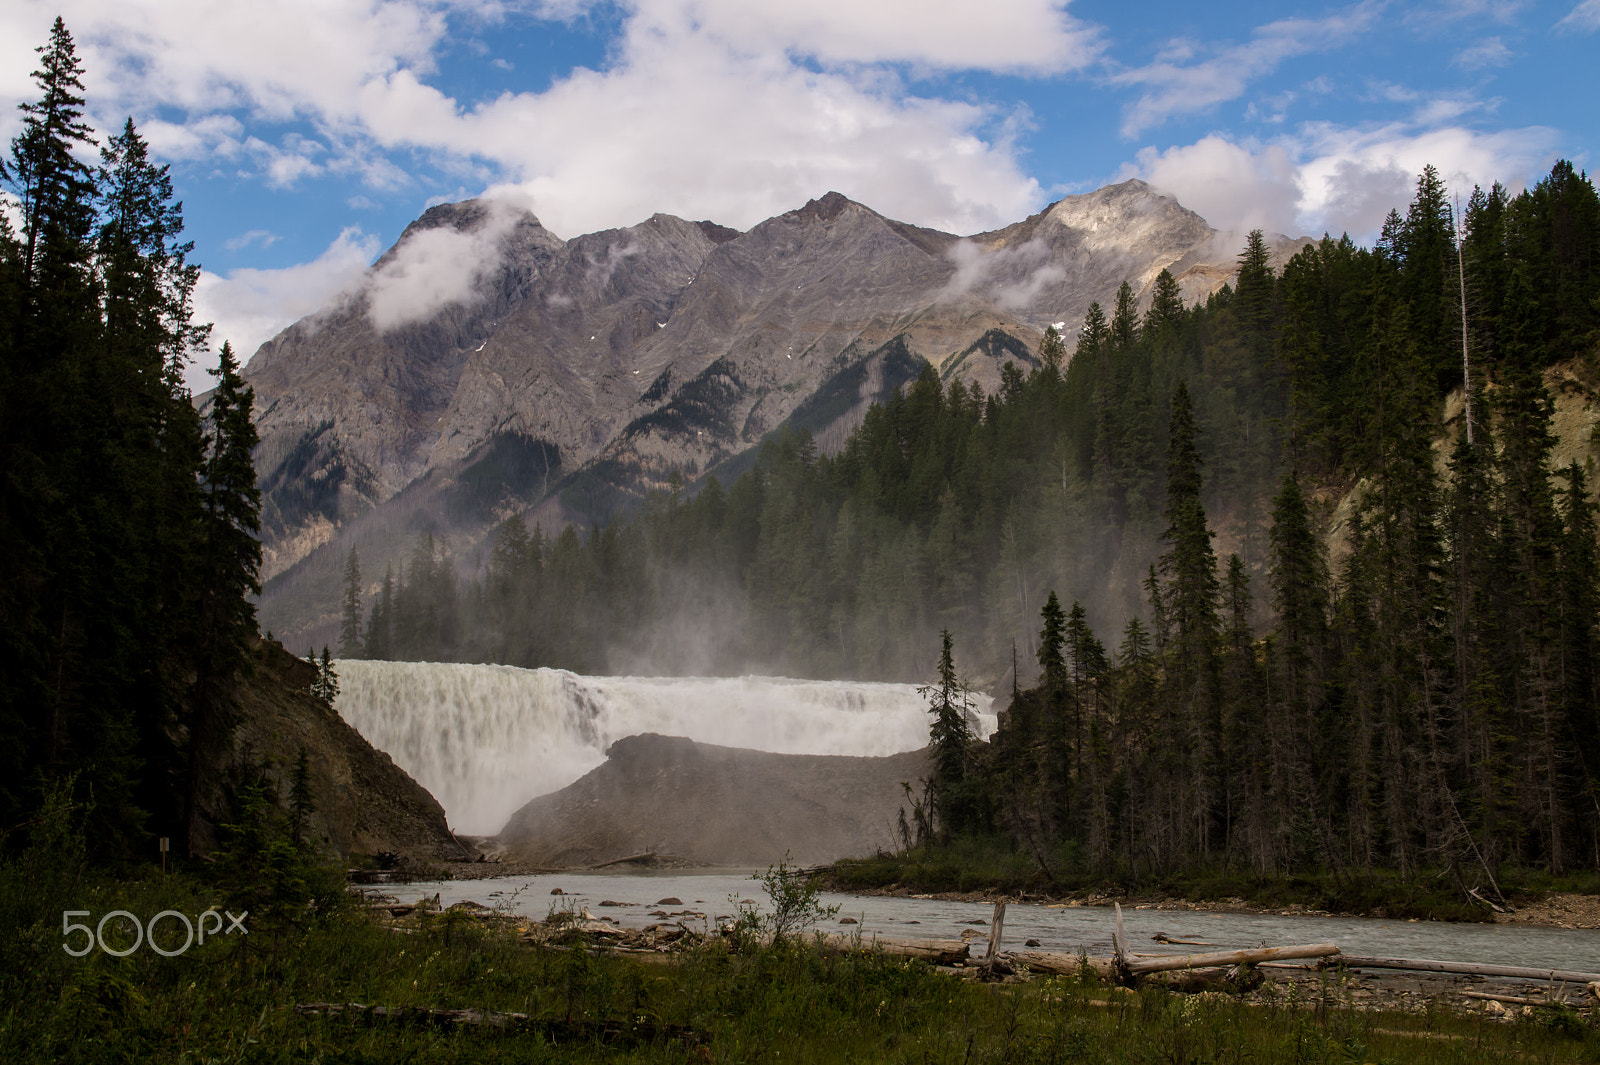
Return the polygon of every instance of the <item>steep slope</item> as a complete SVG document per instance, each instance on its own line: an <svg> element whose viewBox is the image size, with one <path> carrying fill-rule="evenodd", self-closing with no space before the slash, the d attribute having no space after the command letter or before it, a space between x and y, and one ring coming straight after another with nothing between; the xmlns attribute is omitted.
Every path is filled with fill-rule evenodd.
<svg viewBox="0 0 1600 1065"><path fill-rule="evenodd" d="M203 778L210 783L202 807L203 841L214 840L215 827L226 818L227 781L237 763L266 763L283 796L290 791L293 770L301 750L307 752L310 788L314 806L309 831L314 841L340 857L389 853L425 860L457 860L473 856L452 836L441 805L384 753L374 748L322 701L309 694L314 669L272 641L262 641L256 646L251 674L241 680L237 693L238 722L228 763L206 767Z"/></svg>

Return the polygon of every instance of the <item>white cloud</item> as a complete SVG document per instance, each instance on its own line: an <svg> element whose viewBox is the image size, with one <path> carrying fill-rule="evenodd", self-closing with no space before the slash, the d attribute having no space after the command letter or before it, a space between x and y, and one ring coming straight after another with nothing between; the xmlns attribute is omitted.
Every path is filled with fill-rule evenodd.
<svg viewBox="0 0 1600 1065"><path fill-rule="evenodd" d="M213 322L212 342L214 350L229 340L243 362L248 360L260 345L289 325L357 288L379 247L377 238L352 227L344 229L321 255L309 262L278 269L239 268L223 276L203 271L195 292L195 320ZM210 388L213 382L198 365L188 374L191 387L198 392Z"/></svg>
<svg viewBox="0 0 1600 1065"><path fill-rule="evenodd" d="M478 280L501 260L501 242L522 214L513 205L491 200L489 212L472 228L466 230L445 226L413 231L381 263L368 280L366 287L368 317L377 329L385 331L430 317L445 306L472 300L480 294Z"/></svg>
<svg viewBox="0 0 1600 1065"><path fill-rule="evenodd" d="M503 97L459 120L439 120L437 137L459 137L507 163L548 227L563 236L636 222L659 210L745 228L831 188L906 221L968 233L1019 218L1042 202L1042 189L1023 172L1005 132L986 140L981 131L998 116L974 104L908 96L890 81L808 69L783 57L737 55L704 35L691 32L674 38L645 37L606 73L578 70L545 93Z"/></svg>
<svg viewBox="0 0 1600 1065"><path fill-rule="evenodd" d="M1411 5L1405 13L1405 23L1425 34L1435 32L1442 26L1463 21L1490 21L1506 24L1514 22L1518 13L1529 5L1529 0L1443 0L1434 4Z"/></svg>
<svg viewBox="0 0 1600 1065"><path fill-rule="evenodd" d="M1451 189L1465 197L1475 183L1487 187L1496 180L1515 190L1549 166L1559 141L1557 132L1542 126L1488 133L1453 126L1424 132L1394 125L1362 130L1328 124L1310 124L1270 144L1237 143L1215 134L1192 145L1140 152L1137 164L1124 169L1123 176L1142 176L1199 213L1217 228L1239 230L1259 227L1293 235L1349 232L1357 240L1371 240L1390 209L1404 210L1413 193L1416 178L1426 164L1434 165Z"/></svg>
<svg viewBox="0 0 1600 1065"><path fill-rule="evenodd" d="M765 0L757 5L746 0L624 0L622 5L632 13L635 33L678 37L690 29L746 54L790 52L831 64L898 62L940 69L973 69L1046 74L1081 69L1098 58L1103 47L1098 29L1068 15L1066 0L992 0L980 5L961 0ZM570 18L599 6L598 0L548 0L541 6L551 17Z"/></svg>
<svg viewBox="0 0 1600 1065"><path fill-rule="evenodd" d="M323 153L323 146L300 138L287 139L286 147L282 148L269 144L256 137L250 137L244 143L243 148L256 159L266 176L268 185L277 188L285 188L291 186L302 177L320 174L324 168L312 157Z"/></svg>
<svg viewBox="0 0 1600 1065"><path fill-rule="evenodd" d="M156 156L169 161L195 160L213 158L236 158L244 148L244 125L233 115L211 114L178 123L156 118L148 118L139 124L139 130Z"/></svg>
<svg viewBox="0 0 1600 1065"><path fill-rule="evenodd" d="M625 0L623 29L603 70L576 69L543 92L510 93L485 101L457 101L428 83L451 16L495 19L467 0L264 0L248 5L185 0L60 0L60 10L77 37L98 114L134 114L165 158L230 160L269 185L287 186L322 173L354 174L373 188L394 188L410 180L390 156L411 149L478 189L497 182L518 185L537 196L539 216L558 233L637 223L658 209L745 226L834 188L905 220L970 232L1014 219L1041 205L1044 192L1023 172L1012 143L1016 117L974 103L916 97L885 62L910 70L987 69L1041 73L1080 69L1102 53L1097 31L1069 15L1062 0L998 0L981 8L955 0L784 0L755 7L738 0ZM0 41L42 41L58 5L38 0L0 5ZM315 136L293 143L260 128L272 122L308 123ZM547 14L578 16L600 0L577 0L543 6ZM11 98L28 95L25 74Z"/></svg>
<svg viewBox="0 0 1600 1065"><path fill-rule="evenodd" d="M1469 71L1477 70L1492 66L1501 67L1508 65L1513 60L1514 55L1498 36L1487 38L1477 44L1464 49L1456 55L1452 61L1453 65ZM1600 5L1600 0L1594 0L1595 4Z"/></svg>
<svg viewBox="0 0 1600 1065"><path fill-rule="evenodd" d="M1555 25L1559 29L1580 32L1591 32L1600 29L1600 0L1583 0Z"/></svg>
<svg viewBox="0 0 1600 1065"><path fill-rule="evenodd" d="M1314 126L1306 128L1300 173L1302 221L1315 231L1349 232L1358 238L1374 236L1389 208L1404 208L1413 193L1416 178L1426 164L1434 165L1447 185L1464 199L1475 184L1487 187L1497 180L1516 190L1551 164L1560 134L1546 127L1530 127L1486 133L1454 126L1417 133L1393 126L1361 131L1332 126Z"/></svg>
<svg viewBox="0 0 1600 1065"><path fill-rule="evenodd" d="M258 245L263 248L269 247L281 239L278 235L263 229L254 229L224 241L224 248L230 251L237 251L252 245Z"/></svg>
<svg viewBox="0 0 1600 1065"><path fill-rule="evenodd" d="M1198 113L1239 97L1253 80L1276 70L1287 59L1341 45L1372 25L1382 5L1369 0L1323 19L1284 19L1257 28L1248 42L1221 50L1211 58L1192 64L1187 61L1195 55L1195 47L1185 41L1182 48L1165 50L1151 64L1112 75L1112 84L1144 87L1144 94L1126 111L1121 132L1130 139L1176 115Z"/></svg>
<svg viewBox="0 0 1600 1065"><path fill-rule="evenodd" d="M1297 236L1298 167L1287 148L1277 145L1259 146L1234 143L1214 133L1191 145L1170 147L1160 153L1153 147L1139 151L1137 165L1125 168L1120 177L1140 176L1159 189L1168 192L1217 228L1245 231L1255 228Z"/></svg>

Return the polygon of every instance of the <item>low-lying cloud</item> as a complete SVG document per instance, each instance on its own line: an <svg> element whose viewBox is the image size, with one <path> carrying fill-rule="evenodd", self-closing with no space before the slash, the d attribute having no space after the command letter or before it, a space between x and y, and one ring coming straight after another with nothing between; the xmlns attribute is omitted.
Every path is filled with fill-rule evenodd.
<svg viewBox="0 0 1600 1065"><path fill-rule="evenodd" d="M956 302L967 297L980 298L1007 310L1020 310L1032 304L1046 287L1065 279L1065 267L1050 261L1050 248L1044 241L1036 238L1022 244L990 251L971 241L959 241L947 252L956 272L936 297L939 302Z"/></svg>
<svg viewBox="0 0 1600 1065"><path fill-rule="evenodd" d="M468 229L445 226L410 231L372 273L365 287L368 318L380 333L430 318L448 305L473 302L481 298L481 281L499 265L504 256L504 241L523 214L518 207L500 200L489 200L487 212Z"/></svg>

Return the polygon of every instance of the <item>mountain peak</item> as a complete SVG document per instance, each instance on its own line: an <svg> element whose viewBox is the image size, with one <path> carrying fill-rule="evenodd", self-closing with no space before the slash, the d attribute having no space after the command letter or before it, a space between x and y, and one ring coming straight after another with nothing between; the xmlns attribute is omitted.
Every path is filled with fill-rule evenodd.
<svg viewBox="0 0 1600 1065"><path fill-rule="evenodd" d="M1166 245L1190 244L1207 238L1213 231L1205 220L1169 195L1159 191L1140 179L1133 178L1084 194L1066 197L1045 210L1044 219L1083 233L1091 248L1122 247L1142 247L1159 248Z"/></svg>
<svg viewBox="0 0 1600 1065"><path fill-rule="evenodd" d="M694 223L709 240L718 245L728 242L742 234L739 230L707 220L701 220Z"/></svg>
<svg viewBox="0 0 1600 1065"><path fill-rule="evenodd" d="M480 228L496 215L501 213L518 215L521 221L541 225L532 211L497 200L473 198L460 201L437 204L428 208L414 221L406 227L405 233L447 227L462 231L471 232Z"/></svg>
<svg viewBox="0 0 1600 1065"><path fill-rule="evenodd" d="M847 208L854 205L854 201L836 191L830 191L820 198L808 201L806 205L791 214L799 220L827 222L833 221Z"/></svg>

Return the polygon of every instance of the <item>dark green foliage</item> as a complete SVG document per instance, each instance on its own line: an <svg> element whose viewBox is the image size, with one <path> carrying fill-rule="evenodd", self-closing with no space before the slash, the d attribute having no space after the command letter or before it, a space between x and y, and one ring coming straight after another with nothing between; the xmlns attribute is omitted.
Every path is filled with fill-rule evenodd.
<svg viewBox="0 0 1600 1065"><path fill-rule="evenodd" d="M85 826L91 849L100 858L145 851L146 832L182 839L201 772L226 746L231 685L255 630L250 603L257 563L249 392L226 354L216 401L203 423L183 382L185 365L207 341L209 328L191 322L191 296L200 271L190 262L168 169L151 163L146 145L130 121L100 145L98 169L84 163L94 139L83 119L82 78L71 36L57 18L35 76L41 97L23 106L22 128L0 170L21 207L22 232L0 224L0 572L0 729L8 739L0 756L0 824L24 823L61 781L96 797Z"/></svg>
<svg viewBox="0 0 1600 1065"><path fill-rule="evenodd" d="M352 547L345 566L340 643L340 656L346 658L362 658L362 591L359 559L356 548Z"/></svg>
<svg viewBox="0 0 1600 1065"><path fill-rule="evenodd" d="M319 660L314 652L308 652L307 660L317 671L311 687L312 694L323 701L331 707L339 695L339 687L329 648L325 645Z"/></svg>
<svg viewBox="0 0 1600 1065"><path fill-rule="evenodd" d="M941 635L942 642L938 683L918 689L929 702L930 723L930 747L933 767L932 792L935 812L945 834L965 832L974 826L976 812L967 786L968 764L972 737L966 718L972 706L966 688L957 677L953 661L952 638L946 629Z"/></svg>

